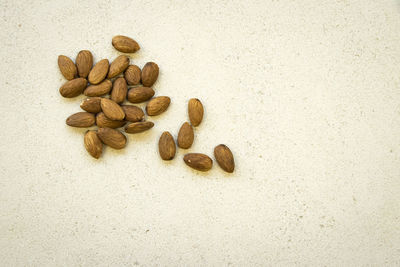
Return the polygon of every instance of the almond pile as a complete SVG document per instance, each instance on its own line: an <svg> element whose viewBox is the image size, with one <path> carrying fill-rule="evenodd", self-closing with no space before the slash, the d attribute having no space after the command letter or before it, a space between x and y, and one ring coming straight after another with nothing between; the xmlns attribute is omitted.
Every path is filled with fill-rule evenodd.
<svg viewBox="0 0 400 267"><path fill-rule="evenodd" d="M97 159L101 156L104 144L115 149L121 149L126 146L127 138L118 128L124 127L124 132L130 134L140 133L153 128L154 122L146 121L144 111L139 107L128 103L134 104L149 101L145 109L148 116L158 116L169 108L171 100L168 96L160 96L154 97L155 92L152 88L159 75L159 66L153 62L147 62L141 70L137 65L130 64L130 59L125 55L121 55L114 59L110 64L108 59L102 59L94 64L92 53L87 50L82 50L76 55L75 63L68 57L61 54L58 58L58 65L62 74L68 81L60 87L59 91L62 96L68 98L76 97L82 94L89 97L82 102L80 106L84 112L78 112L67 117L66 124L73 127L87 128L97 125L97 130L88 130L84 136L84 145L89 154ZM204 108L199 99L189 99L188 108L189 122L183 123L179 131L177 141L178 147L184 149L190 148L194 141L194 132L193 128L199 125L203 118ZM221 168L227 172L233 172L235 164L232 153L228 147L221 144L214 148L214 157ZM200 171L208 171L213 166L213 161L209 156L199 153L187 153L182 160L189 166ZM168 132L164 132L161 136L158 144L160 157L164 160L172 160L176 153L176 145L173 136ZM139 43L128 37L119 35L112 38L112 44L116 50L125 53L134 53L140 49Z"/></svg>

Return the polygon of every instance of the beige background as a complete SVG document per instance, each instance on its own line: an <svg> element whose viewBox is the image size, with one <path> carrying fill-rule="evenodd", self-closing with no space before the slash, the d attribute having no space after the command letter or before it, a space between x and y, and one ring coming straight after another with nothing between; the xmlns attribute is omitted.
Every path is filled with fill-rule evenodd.
<svg viewBox="0 0 400 267"><path fill-rule="evenodd" d="M0 155L0 262L2 266L205 266L326 265L331 266L400 265L400 3L396 1L355 0L329 1L313 0L293 1L16 1L1 0L0 32L1 36ZM151 119L157 124L149 133L128 136L129 145L122 152L106 148L102 159L95 161L83 148L83 130L65 126L66 117L79 110L80 97L70 100L61 97L57 90L64 81L57 67L57 55L64 54L74 58L80 49L90 49L97 60L104 58L114 59L118 54L111 45L111 37L118 33L136 38L142 48L130 61L141 66L148 61L156 61L162 72L154 87L158 95L169 95L173 102L165 114ZM169 130L176 136L180 125L187 119L186 106L190 97L198 97L203 101L206 111L204 122L196 131L195 144L190 151L211 154L215 145L224 143L230 146L236 158L237 168L233 175L226 175L217 165L205 175L184 166L182 158L186 151L180 150L173 162L164 162L158 157L157 142L162 131Z"/></svg>

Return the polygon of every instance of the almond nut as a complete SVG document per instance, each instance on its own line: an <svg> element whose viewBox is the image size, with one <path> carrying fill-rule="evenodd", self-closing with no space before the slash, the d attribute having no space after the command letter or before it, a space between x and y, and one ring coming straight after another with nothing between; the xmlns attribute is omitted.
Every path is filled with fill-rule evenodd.
<svg viewBox="0 0 400 267"><path fill-rule="evenodd" d="M123 102L126 98L127 92L127 85L125 80L123 77L119 77L114 81L112 90L110 98L114 101L119 104Z"/></svg>
<svg viewBox="0 0 400 267"><path fill-rule="evenodd" d="M75 78L77 75L77 69L75 65L71 59L70 58L63 55L60 55L58 58L58 65L60 70L62 74L67 80L71 80Z"/></svg>
<svg viewBox="0 0 400 267"><path fill-rule="evenodd" d="M114 101L110 99L102 98L101 101L101 106L103 113L104 111L105 116L112 120L123 120L125 116L125 114L121 107L115 102Z"/></svg>
<svg viewBox="0 0 400 267"><path fill-rule="evenodd" d="M155 82L156 81L159 74L159 68L157 64L153 62L149 62L147 63L146 63L142 70L141 76L142 84L147 87L151 87Z"/></svg>
<svg viewBox="0 0 400 267"><path fill-rule="evenodd" d="M105 80L99 84L95 85L90 85L85 89L84 94L84 95L89 96L93 96L91 97L97 96L101 96L109 93L112 87L112 82L109 80L107 79Z"/></svg>
<svg viewBox="0 0 400 267"><path fill-rule="evenodd" d="M142 109L136 106L128 105L123 105L121 106L125 114L125 120L132 122L136 122L140 121L144 119L144 113Z"/></svg>
<svg viewBox="0 0 400 267"><path fill-rule="evenodd" d="M185 122L181 127L178 134L177 142L179 147L185 149L187 149L191 147L193 143L194 137L194 132L192 126L187 122Z"/></svg>
<svg viewBox="0 0 400 267"><path fill-rule="evenodd" d="M103 112L101 112L96 115L96 125L100 128L119 128L125 125L126 123L126 121L120 120L111 120L105 116Z"/></svg>
<svg viewBox="0 0 400 267"><path fill-rule="evenodd" d="M106 77L111 78L115 77L126 70L129 65L129 59L128 57L124 55L119 55L110 65L108 75L108 76Z"/></svg>
<svg viewBox="0 0 400 267"><path fill-rule="evenodd" d="M119 35L112 37L112 44L116 50L126 53L133 53L139 50L141 48L140 47L136 41L126 36Z"/></svg>
<svg viewBox="0 0 400 267"><path fill-rule="evenodd" d="M93 57L91 52L87 50L83 50L79 52L76 58L76 64L78 72L80 77L86 78L91 70L93 66Z"/></svg>
<svg viewBox="0 0 400 267"><path fill-rule="evenodd" d="M88 79L91 84L98 84L104 80L107 75L109 68L109 63L108 59L102 59L93 67L88 76Z"/></svg>
<svg viewBox="0 0 400 267"><path fill-rule="evenodd" d="M193 98L189 100L188 107L188 112L190 121L193 126L198 126L201 122L203 118L204 109L202 104L199 99L197 99Z"/></svg>
<svg viewBox="0 0 400 267"><path fill-rule="evenodd" d="M97 159L101 156L102 152L102 146L103 146L101 141L98 137L96 131L90 130L86 132L84 136L84 144L86 149L92 157L96 158Z"/></svg>
<svg viewBox="0 0 400 267"><path fill-rule="evenodd" d="M229 173L233 173L235 166L233 155L231 151L226 145L222 144L219 145L214 148L214 155L217 162L220 167L224 170Z"/></svg>
<svg viewBox="0 0 400 267"><path fill-rule="evenodd" d="M213 162L211 158L204 154L198 153L189 153L184 156L184 162L190 167L197 170L202 171L207 171L212 168Z"/></svg>
<svg viewBox="0 0 400 267"><path fill-rule="evenodd" d="M154 96L155 93L153 89L149 87L134 87L136 88L131 88L128 93L128 101L130 101L132 103L139 103L144 102L150 99Z"/></svg>
<svg viewBox="0 0 400 267"><path fill-rule="evenodd" d="M128 133L132 134L139 133L143 132L153 127L154 125L154 123L149 121L144 121L146 122L138 122L130 123L129 125L125 126L125 132Z"/></svg>
<svg viewBox="0 0 400 267"><path fill-rule="evenodd" d="M69 98L75 97L81 94L84 89L86 88L87 84L87 80L83 78L77 78L67 82L62 86L61 86L59 90L60 94L64 97Z"/></svg>
<svg viewBox="0 0 400 267"><path fill-rule="evenodd" d="M84 99L80 106L82 109L88 112L93 113L97 113L101 112L101 104L100 106L101 98L99 97L95 97L91 98Z"/></svg>
<svg viewBox="0 0 400 267"><path fill-rule="evenodd" d="M80 128L93 126L95 122L95 118L94 114L86 112L78 112L68 117L66 121L66 124L73 127L80 127Z"/></svg>
<svg viewBox="0 0 400 267"><path fill-rule="evenodd" d="M176 147L175 142L172 136L169 132L166 131L165 133L164 131L159 140L159 145L158 143L159 149L159 153L162 159L165 160L171 160L174 158L176 151Z"/></svg>
<svg viewBox="0 0 400 267"><path fill-rule="evenodd" d="M146 111L149 116L155 116L160 114L164 112L168 107L171 101L169 97L165 96L158 96L160 97L156 97L150 100L146 107Z"/></svg>
<svg viewBox="0 0 400 267"><path fill-rule="evenodd" d="M129 85L136 85L140 83L141 77L141 69L136 65L131 65L125 70L124 77Z"/></svg>
<svg viewBox="0 0 400 267"><path fill-rule="evenodd" d="M117 130L109 128L99 128L97 134L101 141L105 144L115 149L121 149L125 147L127 142L126 138L122 133Z"/></svg>

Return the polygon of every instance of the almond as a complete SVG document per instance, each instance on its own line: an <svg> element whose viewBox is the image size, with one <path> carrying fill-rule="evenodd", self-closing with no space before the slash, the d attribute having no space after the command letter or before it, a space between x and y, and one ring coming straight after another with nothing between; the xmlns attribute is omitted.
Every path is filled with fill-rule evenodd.
<svg viewBox="0 0 400 267"><path fill-rule="evenodd" d="M80 106L82 109L88 112L93 113L97 113L101 112L101 104L100 106L101 98L99 97L92 97L94 98L90 98L83 100L83 101Z"/></svg>
<svg viewBox="0 0 400 267"><path fill-rule="evenodd" d="M105 80L99 84L95 85L90 85L85 89L84 94L84 95L89 96L93 96L91 97L97 96L101 96L109 93L112 87L112 83L111 81L106 79L107 80Z"/></svg>
<svg viewBox="0 0 400 267"><path fill-rule="evenodd" d="M158 143L159 149L159 153L162 159L165 160L171 160L174 158L176 151L176 147L175 142L172 136L169 132L165 131L161 136L159 140L159 145Z"/></svg>
<svg viewBox="0 0 400 267"><path fill-rule="evenodd" d="M136 85L140 83L141 77L141 69L136 65L130 65L126 70L124 74L124 77L129 85Z"/></svg>
<svg viewBox="0 0 400 267"><path fill-rule="evenodd" d="M108 75L107 77L110 78L116 77L118 75L123 72L128 68L129 64L129 59L128 57L124 55L119 55L110 65Z"/></svg>
<svg viewBox="0 0 400 267"><path fill-rule="evenodd" d="M62 86L61 86L59 90L60 94L64 97L69 98L75 97L81 94L84 89L86 88L87 84L87 80L83 78L77 78L67 82Z"/></svg>
<svg viewBox="0 0 400 267"><path fill-rule="evenodd" d="M85 127L89 127L95 124L95 119L94 114L86 112L78 112L68 117L66 121L66 124L73 127L81 127L79 128Z"/></svg>
<svg viewBox="0 0 400 267"><path fill-rule="evenodd" d="M131 88L128 93L128 101L130 101L132 103L139 103L144 102L150 99L154 96L155 93L153 89L149 87L137 87L135 88Z"/></svg>
<svg viewBox="0 0 400 267"><path fill-rule="evenodd" d="M75 78L77 75L77 69L75 65L71 59L70 58L63 55L60 55L58 58L58 65L60 70L62 74L67 80L71 80Z"/></svg>
<svg viewBox="0 0 400 267"><path fill-rule="evenodd" d="M108 72L109 68L109 63L108 59L102 59L93 67L88 76L88 79L91 84L98 84L104 80Z"/></svg>
<svg viewBox="0 0 400 267"><path fill-rule="evenodd" d="M76 58L76 64L78 72L80 77L86 78L91 70L93 66L93 57L91 52L87 50L83 50L79 52Z"/></svg>
<svg viewBox="0 0 400 267"><path fill-rule="evenodd" d="M214 155L217 162L222 169L229 173L233 173L235 166L233 155L231 151L226 145L222 144L219 145L214 148Z"/></svg>
<svg viewBox="0 0 400 267"><path fill-rule="evenodd" d="M146 107L146 111L148 115L153 116L158 115L164 112L168 107L171 101L169 97L165 96L158 96L160 97L156 97L150 100Z"/></svg>
<svg viewBox="0 0 400 267"><path fill-rule="evenodd" d="M146 122L139 122L131 123L125 127L125 132L128 133L132 134L139 133L143 132L153 127L154 125L154 123L149 121L144 121Z"/></svg>
<svg viewBox="0 0 400 267"><path fill-rule="evenodd" d="M184 162L190 167L197 170L202 171L207 171L212 168L213 162L211 158L204 154L198 153L189 153L184 156Z"/></svg>
<svg viewBox="0 0 400 267"><path fill-rule="evenodd" d="M125 147L127 142L126 138L122 133L117 130L109 128L99 128L97 134L101 141L105 144L115 149L121 149Z"/></svg>
<svg viewBox="0 0 400 267"><path fill-rule="evenodd" d="M159 74L159 68L157 64L153 62L149 62L147 63L146 63L142 70L141 76L142 84L147 87L151 87L155 82L156 81Z"/></svg>
<svg viewBox="0 0 400 267"><path fill-rule="evenodd" d="M111 98L114 101L119 104L123 102L126 98L127 92L127 85L125 80L123 77L119 77L114 81L110 99Z"/></svg>
<svg viewBox="0 0 400 267"><path fill-rule="evenodd" d="M184 122L186 123L183 123L179 131L177 141L179 147L185 149L186 149L190 148L193 143L194 137L194 132L192 127L188 122Z"/></svg>
<svg viewBox="0 0 400 267"><path fill-rule="evenodd" d="M96 125L101 128L119 128L125 125L127 123L124 121L111 120L105 116L103 112L101 112L96 115Z"/></svg>
<svg viewBox="0 0 400 267"><path fill-rule="evenodd" d="M118 35L116 36L114 36L112 40L112 44L114 47L116 49L121 52L128 53L133 53L139 50L141 48L140 47L136 41L126 36Z"/></svg>
<svg viewBox="0 0 400 267"><path fill-rule="evenodd" d="M97 159L101 156L102 152L102 146L103 146L101 141L98 137L96 131L90 130L86 132L84 136L84 144L86 149L92 157L96 158Z"/></svg>
<svg viewBox="0 0 400 267"><path fill-rule="evenodd" d="M203 118L203 114L204 112L203 106L199 99L198 99L193 98L189 100L188 107L188 112L190 121L193 126L198 126L201 122Z"/></svg>
<svg viewBox="0 0 400 267"><path fill-rule="evenodd" d="M101 106L102 110L107 117L112 120L123 120L125 116L125 114L121 107L115 102L112 100L104 98L102 98L101 101Z"/></svg>
<svg viewBox="0 0 400 267"><path fill-rule="evenodd" d="M125 114L125 120L132 122L136 122L140 121L144 119L144 113L142 109L138 107L130 105L123 105L121 106Z"/></svg>

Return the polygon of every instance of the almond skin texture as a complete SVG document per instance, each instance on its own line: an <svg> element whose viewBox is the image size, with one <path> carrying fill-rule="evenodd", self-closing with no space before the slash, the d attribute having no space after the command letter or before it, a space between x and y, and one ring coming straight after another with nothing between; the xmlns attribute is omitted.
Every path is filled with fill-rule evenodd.
<svg viewBox="0 0 400 267"><path fill-rule="evenodd" d="M62 74L67 80L71 80L75 78L77 75L77 69L75 65L71 59L70 58L63 55L60 55L58 58L58 65L60 70Z"/></svg>
<svg viewBox="0 0 400 267"><path fill-rule="evenodd" d="M233 173L235 166L233 155L231 151L226 145L222 144L219 145L214 148L214 155L217 162L220 167L224 170L229 173Z"/></svg>
<svg viewBox="0 0 400 267"><path fill-rule="evenodd" d="M129 90L127 98L131 103L139 103L144 102L150 99L154 96L155 93L153 89L149 87L135 87L137 88L132 88Z"/></svg>
<svg viewBox="0 0 400 267"><path fill-rule="evenodd" d="M107 94L111 91L112 86L112 82L109 80L105 80L99 84L95 85L90 85L85 89L84 94L84 95L93 97L97 96L101 96Z"/></svg>
<svg viewBox="0 0 400 267"><path fill-rule="evenodd" d="M103 112L101 112L96 115L96 125L100 128L119 128L125 125L126 123L125 121L121 121L111 120L105 116Z"/></svg>
<svg viewBox="0 0 400 267"><path fill-rule="evenodd" d="M174 158L176 151L176 147L175 142L172 136L169 132L166 131L165 133L164 131L159 140L159 145L158 143L159 149L159 153L162 159L165 160L171 160Z"/></svg>
<svg viewBox="0 0 400 267"><path fill-rule="evenodd" d="M102 152L102 147L103 145L101 141L98 137L96 131L90 130L86 132L84 136L84 144L86 149L91 156L97 159L101 156Z"/></svg>
<svg viewBox="0 0 400 267"><path fill-rule="evenodd" d="M83 101L80 106L82 109L88 112L93 113L97 113L101 112L101 104L100 106L101 98L99 97L92 97L94 98L90 98L83 100Z"/></svg>
<svg viewBox="0 0 400 267"><path fill-rule="evenodd" d="M211 158L204 154L198 153L189 153L184 156L184 162L190 167L197 170L202 171L207 171L212 168L213 162Z"/></svg>
<svg viewBox="0 0 400 267"><path fill-rule="evenodd" d="M146 107L146 111L149 116L155 116L160 114L164 112L168 107L171 101L169 97L165 96L158 96L160 97L156 97L150 100Z"/></svg>
<svg viewBox="0 0 400 267"><path fill-rule="evenodd" d="M78 72L80 77L87 78L87 77L93 66L93 57L91 52L87 50L83 50L79 52L76 58L76 64Z"/></svg>
<svg viewBox="0 0 400 267"><path fill-rule="evenodd" d="M129 59L128 57L124 55L119 55L110 65L108 75L108 76L106 77L111 78L115 77L123 72L128 68L129 64Z"/></svg>
<svg viewBox="0 0 400 267"><path fill-rule="evenodd" d="M91 84L98 84L104 80L107 75L109 68L109 63L108 59L102 59L93 67L88 76L88 79Z"/></svg>
<svg viewBox="0 0 400 267"><path fill-rule="evenodd" d="M133 53L139 50L141 48L140 47L136 41L131 38L127 37L128 36L116 35L118 36L114 36L112 40L112 44L116 50L126 53Z"/></svg>
<svg viewBox="0 0 400 267"><path fill-rule="evenodd" d="M130 105L123 105L121 106L125 114L125 120L132 122L136 122L140 121L144 119L144 113L142 109L138 107Z"/></svg>
<svg viewBox="0 0 400 267"><path fill-rule="evenodd" d="M103 113L104 111L105 116L112 120L123 120L125 116L125 114L121 107L115 102L112 100L104 98L102 98L101 101L101 106Z"/></svg>
<svg viewBox="0 0 400 267"><path fill-rule="evenodd" d="M86 88L87 84L87 80L83 78L78 78L74 79L65 83L65 84L61 86L59 90L60 94L64 97L69 98L75 97L81 94L84 89Z"/></svg>
<svg viewBox="0 0 400 267"><path fill-rule="evenodd" d="M144 121L146 122L139 122L131 123L125 127L125 132L128 133L132 134L139 133L143 132L150 129L154 126L154 123L149 121Z"/></svg>
<svg viewBox="0 0 400 267"><path fill-rule="evenodd" d="M157 64L153 62L149 62L147 63L146 63L142 70L141 76L142 84L147 87L151 87L154 84L158 77L159 73L159 68Z"/></svg>
<svg viewBox="0 0 400 267"><path fill-rule="evenodd" d="M193 143L194 139L194 132L192 126L187 122L185 122L181 127L178 134L177 142L179 147L185 149L187 149L191 147Z"/></svg>
<svg viewBox="0 0 400 267"><path fill-rule="evenodd" d="M197 126L200 124L203 118L204 110L203 106L199 99L198 99L193 98L189 100L188 107L188 112L190 121L192 125L196 127Z"/></svg>
<svg viewBox="0 0 400 267"><path fill-rule="evenodd" d="M114 101L119 104L125 101L127 95L127 91L128 91L126 82L124 78L122 77L120 77L115 80L113 84L113 88L111 93L111 97L110 98Z"/></svg>
<svg viewBox="0 0 400 267"><path fill-rule="evenodd" d="M99 128L97 134L101 141L105 144L115 149L121 149L125 147L126 145L126 138L122 133L117 130L109 128Z"/></svg>
<svg viewBox="0 0 400 267"><path fill-rule="evenodd" d="M81 127L79 128L89 127L95 124L95 118L94 114L86 112L78 112L68 117L66 121L66 124L73 127Z"/></svg>
<svg viewBox="0 0 400 267"><path fill-rule="evenodd" d="M140 83L141 77L141 69L136 65L131 65L125 70L124 77L129 85L136 85Z"/></svg>

